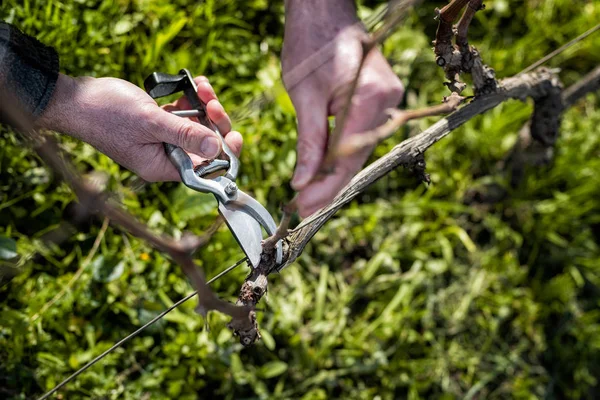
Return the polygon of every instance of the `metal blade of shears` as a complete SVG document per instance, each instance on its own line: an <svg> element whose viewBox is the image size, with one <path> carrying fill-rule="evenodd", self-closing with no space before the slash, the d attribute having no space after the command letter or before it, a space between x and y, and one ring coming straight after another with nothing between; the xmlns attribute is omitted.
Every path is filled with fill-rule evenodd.
<svg viewBox="0 0 600 400"><path fill-rule="evenodd" d="M262 228L270 235L274 234L277 228L272 216L257 200L238 189L234 201L222 202L217 199L219 204L219 211L240 246L250 261L251 265L255 268L259 265L262 251L262 241L263 237ZM279 242L275 249L275 261L278 266L282 261L283 250L281 242Z"/></svg>
<svg viewBox="0 0 600 400"><path fill-rule="evenodd" d="M232 202L225 204L219 202L218 209L236 240L247 257L253 267L257 267L260 261L260 256L262 251L262 247L261 243L263 238L262 229L259 223L238 204Z"/></svg>

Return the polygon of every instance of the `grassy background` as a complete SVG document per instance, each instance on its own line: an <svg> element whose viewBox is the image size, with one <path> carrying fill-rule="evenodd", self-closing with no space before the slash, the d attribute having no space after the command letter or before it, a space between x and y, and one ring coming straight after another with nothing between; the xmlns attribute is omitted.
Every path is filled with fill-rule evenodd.
<svg viewBox="0 0 600 400"><path fill-rule="evenodd" d="M509 102L475 119L429 150L426 156L433 183L427 188L401 169L385 177L329 222L317 235L298 262L273 279L260 319L264 341L243 350L226 327L227 316L209 314L210 332L188 302L69 384L58 398L148 399L241 398L367 399L598 398L600 369L600 116L598 95L589 95L565 114L553 164L530 171L519 188L510 188L496 167L516 140L517 132L532 111L530 103ZM138 240L109 227L94 258L69 292L37 319L32 318L72 278L92 247L103 221L89 220L62 246L42 246L41 237L59 224L75 199L67 187L55 179L15 133L0 128L0 258L20 257L0 263L0 398L28 398L41 394L192 290L179 268ZM59 50L62 72L75 75L118 76L140 85L151 71L177 72L181 67L209 76L227 109L236 115L235 126L245 137L240 184L273 212L292 195L288 185L295 162L295 115L278 79L283 25L282 1L90 0L5 0L0 7L0 17ZM501 77L512 75L600 20L600 2L553 0L489 0L471 28L471 40ZM61 142L82 173L100 175L127 208L157 231L177 236L186 229L201 234L217 215L212 199L175 184L155 184L131 191L132 174L82 143L62 137ZM445 92L442 71L434 65L430 44L435 32L434 10L445 2L425 2L386 43L383 49L407 87L406 107L437 103ZM594 35L548 63L559 68L567 86L600 62L600 34ZM227 229L221 229L197 259L211 277L241 256ZM463 200L468 192L491 183L504 187L509 195L494 204L469 204ZM221 296L233 301L246 272L242 267L213 286ZM374 157L382 155L406 135L426 128L435 118L414 123L378 148ZM382 1L367 1L360 8L364 18ZM263 101L247 104L258 95Z"/></svg>

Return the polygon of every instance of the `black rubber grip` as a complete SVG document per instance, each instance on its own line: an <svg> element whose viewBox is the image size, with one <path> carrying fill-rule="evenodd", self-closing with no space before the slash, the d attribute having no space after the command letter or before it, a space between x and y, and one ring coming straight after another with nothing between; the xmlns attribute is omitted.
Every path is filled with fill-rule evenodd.
<svg viewBox="0 0 600 400"><path fill-rule="evenodd" d="M158 72L154 72L144 80L144 87L147 93L154 99L166 96L183 91L190 86L189 84L187 75L183 74L174 75Z"/></svg>

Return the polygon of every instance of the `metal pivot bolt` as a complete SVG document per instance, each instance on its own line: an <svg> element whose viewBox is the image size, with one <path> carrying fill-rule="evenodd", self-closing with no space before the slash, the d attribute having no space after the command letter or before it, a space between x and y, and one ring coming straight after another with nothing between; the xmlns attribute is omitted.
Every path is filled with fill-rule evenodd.
<svg viewBox="0 0 600 400"><path fill-rule="evenodd" d="M227 184L224 189L226 194L228 195L232 195L236 193L238 189L237 185L233 182L231 182Z"/></svg>

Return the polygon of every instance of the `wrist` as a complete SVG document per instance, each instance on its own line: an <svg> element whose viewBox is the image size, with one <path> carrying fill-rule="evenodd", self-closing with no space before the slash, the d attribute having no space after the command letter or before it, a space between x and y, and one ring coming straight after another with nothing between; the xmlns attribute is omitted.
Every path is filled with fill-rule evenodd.
<svg viewBox="0 0 600 400"><path fill-rule="evenodd" d="M332 46L332 50L326 54L332 55L335 53L334 49L341 49L349 47L340 43L354 43L364 37L366 30L357 17L353 0L286 0L286 11L285 32L281 59L284 75L295 68L295 66L322 50L327 46ZM341 42L337 43L337 38L342 38Z"/></svg>
<svg viewBox="0 0 600 400"><path fill-rule="evenodd" d="M71 117L77 110L76 94L78 90L79 83L77 79L63 74L59 74L56 84L54 92L46 108L36 122L37 126L44 129L52 130L63 133L71 133L69 128Z"/></svg>
<svg viewBox="0 0 600 400"><path fill-rule="evenodd" d="M290 12L305 10L308 10L312 17L318 19L323 16L338 17L351 17L356 18L356 6L353 0L285 0L284 4L286 15Z"/></svg>
<svg viewBox="0 0 600 400"><path fill-rule="evenodd" d="M353 31L360 33L365 31L356 14L356 9L352 0L285 0L285 29L283 55L285 60L285 53L293 52L301 58L309 55L333 40L341 33L347 31Z"/></svg>

